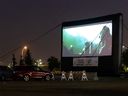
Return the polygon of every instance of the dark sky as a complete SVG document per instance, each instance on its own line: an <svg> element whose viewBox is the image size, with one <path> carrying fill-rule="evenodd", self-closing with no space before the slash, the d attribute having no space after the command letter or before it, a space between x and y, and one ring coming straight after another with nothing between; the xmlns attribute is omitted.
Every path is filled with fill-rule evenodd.
<svg viewBox="0 0 128 96"><path fill-rule="evenodd" d="M30 44L27 41L32 40L37 37L46 32L57 25L60 24L65 21L70 21L75 20L86 19L101 16L117 13L123 13L124 17L124 24L123 41L128 47L128 42L127 38L128 34L128 4L128 0L1 0L0 3L0 52L0 56L2 56L11 50L12 50L18 47L18 46L22 46L27 45L31 51L33 57L36 58L47 58L51 56L55 56L60 59L61 53L61 26L58 27L45 36ZM18 50L8 54L5 58L0 58L1 62L10 62L11 54L15 53L16 57L19 59L22 48L19 48Z"/></svg>

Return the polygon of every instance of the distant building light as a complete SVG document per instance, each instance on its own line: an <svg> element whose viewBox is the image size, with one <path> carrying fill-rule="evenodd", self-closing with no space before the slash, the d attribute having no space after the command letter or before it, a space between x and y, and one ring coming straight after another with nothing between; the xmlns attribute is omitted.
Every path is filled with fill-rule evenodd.
<svg viewBox="0 0 128 96"><path fill-rule="evenodd" d="M43 62L39 62L40 66L42 63Z"/></svg>
<svg viewBox="0 0 128 96"><path fill-rule="evenodd" d="M123 48L125 48L124 44L122 47Z"/></svg>
<svg viewBox="0 0 128 96"><path fill-rule="evenodd" d="M11 64L12 63L8 64L8 67L11 68L12 67Z"/></svg>
<svg viewBox="0 0 128 96"><path fill-rule="evenodd" d="M34 65L35 63L35 65L40 67L41 65L41 67L48 66L47 61L46 63L45 59L41 60L43 59L36 59Z"/></svg>
<svg viewBox="0 0 128 96"><path fill-rule="evenodd" d="M127 49L128 47L124 45L122 47L123 49Z"/></svg>
<svg viewBox="0 0 128 96"><path fill-rule="evenodd" d="M128 72L128 67L126 69Z"/></svg>

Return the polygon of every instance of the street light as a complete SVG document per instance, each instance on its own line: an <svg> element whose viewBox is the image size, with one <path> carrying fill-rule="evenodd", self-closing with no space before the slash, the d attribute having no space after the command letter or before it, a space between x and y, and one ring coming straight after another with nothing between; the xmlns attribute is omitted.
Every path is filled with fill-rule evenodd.
<svg viewBox="0 0 128 96"><path fill-rule="evenodd" d="M25 50L27 50L29 48L26 46L24 46L22 50L22 57L23 59L24 51Z"/></svg>

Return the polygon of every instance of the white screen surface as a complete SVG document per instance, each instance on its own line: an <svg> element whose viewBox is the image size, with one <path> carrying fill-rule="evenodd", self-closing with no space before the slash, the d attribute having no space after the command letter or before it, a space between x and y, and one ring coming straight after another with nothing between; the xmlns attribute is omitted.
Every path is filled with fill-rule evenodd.
<svg viewBox="0 0 128 96"><path fill-rule="evenodd" d="M63 37L62 41L63 45L62 55L63 57L67 57L84 56L108 56L112 54L112 21L107 21L108 22L91 23L93 24L80 25L69 27L63 27L62 31Z"/></svg>

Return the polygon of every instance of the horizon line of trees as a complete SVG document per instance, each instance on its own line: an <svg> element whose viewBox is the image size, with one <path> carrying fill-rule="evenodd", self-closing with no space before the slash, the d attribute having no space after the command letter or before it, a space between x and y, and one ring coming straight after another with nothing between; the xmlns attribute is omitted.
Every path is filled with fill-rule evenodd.
<svg viewBox="0 0 128 96"><path fill-rule="evenodd" d="M17 66L15 65L26 66L35 66L35 59L33 58L29 49L27 49L25 55L24 56L20 56L19 65L16 60L15 54L12 55L12 67ZM60 68L61 62L62 61L57 60L59 59L53 56L51 56L47 59L48 65L48 69L51 71L55 70L53 69L56 68ZM128 72L128 48L124 50L121 55L121 71Z"/></svg>
<svg viewBox="0 0 128 96"><path fill-rule="evenodd" d="M20 66L35 66L35 62L36 62L34 58L33 58L29 49L27 49L23 57L21 54L20 59L18 64L14 53L13 55L12 53L12 67L19 65ZM60 61L58 60L59 59L53 56L50 56L47 60L48 64L48 68L51 72L54 68L60 68Z"/></svg>

